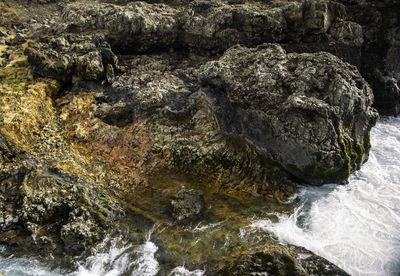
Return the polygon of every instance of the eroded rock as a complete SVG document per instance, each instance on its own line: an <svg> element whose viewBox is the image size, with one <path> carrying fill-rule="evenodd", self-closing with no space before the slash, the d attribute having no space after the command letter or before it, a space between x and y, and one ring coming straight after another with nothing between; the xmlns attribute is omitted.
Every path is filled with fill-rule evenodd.
<svg viewBox="0 0 400 276"><path fill-rule="evenodd" d="M63 14L63 19L66 25L66 30L81 31L104 31L112 46L123 52L145 52L150 50L155 51L167 48L174 44L178 35L178 28L179 10L175 9L164 4L151 4L139 1L134 1L123 6L110 4L98 3L74 3L67 6Z"/></svg>
<svg viewBox="0 0 400 276"><path fill-rule="evenodd" d="M51 254L56 256L73 257L89 252L92 247L102 240L110 231L111 221L115 220L118 216L123 214L123 209L110 198L108 194L97 187L89 184L75 176L66 174L54 168L44 166L32 157L21 154L19 150L8 143L0 143L0 162L1 207L0 224L0 242L7 245L18 249L19 254L31 254L37 250L41 251L42 256L47 256Z"/></svg>
<svg viewBox="0 0 400 276"><path fill-rule="evenodd" d="M309 183L319 183L345 180L353 169L357 168L365 161L370 147L369 132L378 117L372 106L373 96L371 89L355 68L326 53L310 54L286 54L279 45L264 45L254 49L237 46L228 50L220 60L208 63L202 67L199 77L203 84L209 87L207 93L213 100L220 124L227 134L243 137L269 158L280 164L289 173Z"/></svg>
<svg viewBox="0 0 400 276"><path fill-rule="evenodd" d="M33 71L36 75L51 77L64 83L70 83L73 77L86 81L100 81L104 79L107 73L108 64L117 69L117 59L111 50L109 45L101 35L89 35L85 36L67 35L66 36L44 37L41 42L31 42L26 51L29 63L31 64Z"/></svg>

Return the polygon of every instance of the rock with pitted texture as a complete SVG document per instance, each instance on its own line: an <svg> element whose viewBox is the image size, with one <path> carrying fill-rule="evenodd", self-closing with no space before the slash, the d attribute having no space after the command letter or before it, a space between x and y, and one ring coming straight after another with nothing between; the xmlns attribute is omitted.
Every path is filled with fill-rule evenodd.
<svg viewBox="0 0 400 276"><path fill-rule="evenodd" d="M42 164L32 157L22 153L12 145L0 134L0 196L1 200L0 229L0 243L17 248L20 254L31 254L37 250L41 251L41 256L78 256L86 252L103 239L105 235L110 229L110 223L123 213L123 209L115 203L105 191L86 182L78 177L64 173L57 169Z"/></svg>
<svg viewBox="0 0 400 276"><path fill-rule="evenodd" d="M364 42L362 46L360 70L363 75L370 84L374 91L375 97L375 106L382 114L389 115L395 115L400 114L400 1L396 0L375 1L349 0L339 0L345 5L348 16L354 22L358 23L363 28L363 38Z"/></svg>
<svg viewBox="0 0 400 276"><path fill-rule="evenodd" d="M365 161L370 147L369 132L374 125L378 115L371 106L373 99L372 90L354 67L345 63L329 53L307 54L286 54L282 48L275 44L266 44L253 49L237 46L228 50L221 59L207 63L201 68L199 78L203 85L207 87L206 93L215 107L216 115L219 119L219 124L227 134L242 137L270 159L278 163L284 170L306 182L317 184L347 179L353 169L357 169Z"/></svg>
<svg viewBox="0 0 400 276"><path fill-rule="evenodd" d="M65 24L60 26L68 31L80 32L89 31L103 32L110 42L112 46L122 52L139 52L158 51L172 46L175 42L178 35L178 30L179 10L173 8L164 4L151 4L139 1L134 1L123 6L103 3L73 3L67 6L63 13L63 20Z"/></svg>
<svg viewBox="0 0 400 276"><path fill-rule="evenodd" d="M54 78L63 83L70 83L74 77L86 81L100 81L104 79L110 69L110 64L113 69L117 69L117 59L111 50L110 46L101 35L83 35L79 36L71 34L51 37L44 37L39 41L31 42L26 50L28 60L32 67L33 71L36 75L50 77Z"/></svg>

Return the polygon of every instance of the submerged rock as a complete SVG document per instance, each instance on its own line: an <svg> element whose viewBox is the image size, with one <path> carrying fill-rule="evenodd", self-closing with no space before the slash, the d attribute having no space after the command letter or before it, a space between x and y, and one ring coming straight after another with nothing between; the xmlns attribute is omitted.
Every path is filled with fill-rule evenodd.
<svg viewBox="0 0 400 276"><path fill-rule="evenodd" d="M189 219L194 219L199 218L205 207L205 203L201 192L194 190L188 190L184 189L179 191L177 195L173 197L170 203L171 205L171 213L174 219L178 221Z"/></svg>

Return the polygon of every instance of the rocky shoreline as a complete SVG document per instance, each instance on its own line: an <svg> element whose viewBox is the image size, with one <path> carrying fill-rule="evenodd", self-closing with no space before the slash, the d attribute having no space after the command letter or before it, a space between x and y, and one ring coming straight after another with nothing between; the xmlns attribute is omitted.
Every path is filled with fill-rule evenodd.
<svg viewBox="0 0 400 276"><path fill-rule="evenodd" d="M121 236L133 243L140 243L153 224L158 225L153 238L159 243L167 267L185 261L189 267L207 266L208 275L243 275L262 272L277 275L347 275L344 271L303 249L276 243L270 237L248 244L237 238L237 231L249 223L248 217L266 210L284 210L287 198L294 194L299 183L314 185L343 182L367 160L370 147L369 132L376 122L379 113L393 115L400 112L400 72L398 52L400 48L399 1L318 1L314 0L292 1L179 1L6 1L0 5L0 84L0 243L17 256L36 256L39 251L43 261L73 270L75 262L92 254L92 249L108 235ZM225 227L213 234L196 237L204 242L188 254L185 248L195 240L185 229L200 223L217 223L225 220ZM230 239L229 249L210 254L210 243ZM175 244L180 237L182 245Z"/></svg>

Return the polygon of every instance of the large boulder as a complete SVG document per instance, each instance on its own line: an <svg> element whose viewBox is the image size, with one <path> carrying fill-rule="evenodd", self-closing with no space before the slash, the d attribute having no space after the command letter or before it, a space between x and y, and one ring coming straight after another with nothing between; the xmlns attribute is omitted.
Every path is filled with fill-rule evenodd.
<svg viewBox="0 0 400 276"><path fill-rule="evenodd" d="M373 99L372 90L354 67L327 53L309 54L286 54L282 48L275 44L266 44L253 49L237 46L228 50L221 59L207 63L200 70L199 78L213 102L215 113L226 134L243 137L271 160L278 163L284 170L304 181L315 184L344 180L366 160L370 146L369 133L377 118L377 114L371 106Z"/></svg>

